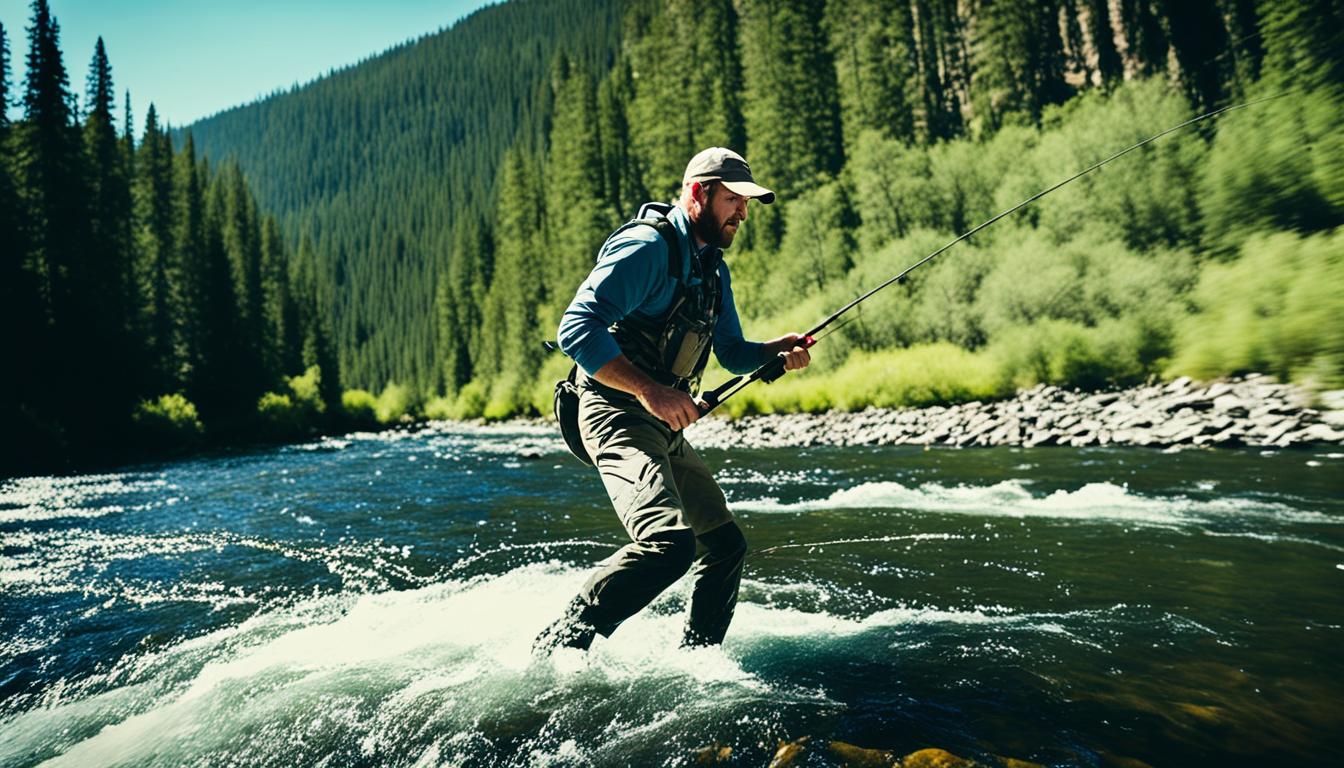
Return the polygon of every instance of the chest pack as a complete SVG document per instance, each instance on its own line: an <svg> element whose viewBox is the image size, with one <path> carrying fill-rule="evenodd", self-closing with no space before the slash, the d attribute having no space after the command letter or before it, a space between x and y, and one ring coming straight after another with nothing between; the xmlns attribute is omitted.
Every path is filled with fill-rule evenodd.
<svg viewBox="0 0 1344 768"><path fill-rule="evenodd" d="M721 310L722 297L718 271L718 251L711 248L708 259L693 255L687 277L682 276L682 251L677 230L667 216L673 206L650 202L641 208L639 216L616 230L608 240L633 227L648 226L656 230L667 245L667 276L673 286L673 294L666 310L656 316L648 317L633 313L611 325L608 329L623 353L634 365L656 382L695 394L711 351L714 327ZM584 464L593 464L579 436L578 421L579 377L584 375L576 365L571 367L568 376L555 384L554 412L568 449Z"/></svg>

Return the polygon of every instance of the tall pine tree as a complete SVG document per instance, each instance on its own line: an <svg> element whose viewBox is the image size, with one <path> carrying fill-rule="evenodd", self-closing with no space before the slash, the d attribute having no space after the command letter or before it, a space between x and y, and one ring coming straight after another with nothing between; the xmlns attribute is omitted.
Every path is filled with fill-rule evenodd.
<svg viewBox="0 0 1344 768"><path fill-rule="evenodd" d="M31 351L35 380L34 401L45 404L38 409L53 415L60 409L72 414L67 421L73 442L80 443L87 434L91 405L81 390L100 373L87 370L88 339L83 333L88 327L87 302L90 285L84 250L88 237L87 191L83 179L83 148L71 93L59 46L59 27L45 0L33 0L24 99L24 120L15 129L16 155L14 164L27 252L26 267L35 283L22 289L32 290L38 305L23 311L37 310Z"/></svg>
<svg viewBox="0 0 1344 768"><path fill-rule="evenodd" d="M1058 3L1053 0L1026 3L1009 0L985 0L979 8L974 45L976 76L974 103L977 118L985 130L992 132L1005 122L1014 118L1035 122L1046 105L1062 102L1071 92L1064 79L1064 49L1060 34Z"/></svg>
<svg viewBox="0 0 1344 768"><path fill-rule="evenodd" d="M829 34L836 65L846 149L851 151L863 131L874 131L882 136L908 142L914 139L915 97L918 93L916 48L911 7L908 0L857 0L850 3L832 3L827 6Z"/></svg>
<svg viewBox="0 0 1344 768"><path fill-rule="evenodd" d="M116 133L113 112L114 95L111 70L102 38L98 38L88 75L84 140L87 161L89 237L82 254L86 261L85 336L88 340L88 364L93 371L135 370L139 361L133 341L130 309L135 304L132 231L132 201L122 147ZM129 416L137 390L132 376L106 376L97 392L88 394L97 407L95 412L101 427L113 425ZM105 435L109 430L102 427L96 431Z"/></svg>

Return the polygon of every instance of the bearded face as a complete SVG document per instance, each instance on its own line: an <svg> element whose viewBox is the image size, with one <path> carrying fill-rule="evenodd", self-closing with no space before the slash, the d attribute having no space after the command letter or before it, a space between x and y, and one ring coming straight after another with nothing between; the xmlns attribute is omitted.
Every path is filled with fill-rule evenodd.
<svg viewBox="0 0 1344 768"><path fill-rule="evenodd" d="M697 198L701 203L698 213L694 220L694 230L698 238L708 244L721 248L726 248L730 246L741 225L747 218L747 198L731 191L721 184L706 184L710 188L704 193L705 199Z"/></svg>

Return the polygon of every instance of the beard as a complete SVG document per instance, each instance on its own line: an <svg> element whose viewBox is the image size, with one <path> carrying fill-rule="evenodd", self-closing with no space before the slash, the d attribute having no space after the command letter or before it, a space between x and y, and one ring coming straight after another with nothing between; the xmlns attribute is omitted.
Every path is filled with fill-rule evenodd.
<svg viewBox="0 0 1344 768"><path fill-rule="evenodd" d="M725 220L720 220L708 205L701 210L701 214L694 223L696 235L707 244L720 248L726 248L730 246L740 225L740 220L735 217Z"/></svg>

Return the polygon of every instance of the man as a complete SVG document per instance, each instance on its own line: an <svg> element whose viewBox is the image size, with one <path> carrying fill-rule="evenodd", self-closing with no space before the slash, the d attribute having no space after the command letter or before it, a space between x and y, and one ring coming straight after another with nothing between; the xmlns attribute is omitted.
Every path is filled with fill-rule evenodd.
<svg viewBox="0 0 1344 768"><path fill-rule="evenodd" d="M666 212L665 219L636 220L617 231L604 243L595 266L561 319L558 335L560 348L576 361L579 371L579 435L631 540L589 579L563 616L539 635L534 649L543 654L558 646L588 649L596 634L607 636L682 576L695 561L698 541L706 550L699 563L682 645L695 646L721 643L733 616L747 543L710 471L686 441L681 431L699 418L702 407L693 399L711 347L722 366L735 373L747 373L780 354L789 370L804 368L811 360L796 333L763 343L744 341L723 254L747 218L749 200L772 203L775 193L755 183L746 160L732 150L710 147L692 158L685 171L680 199L675 207L647 204L642 212Z"/></svg>

